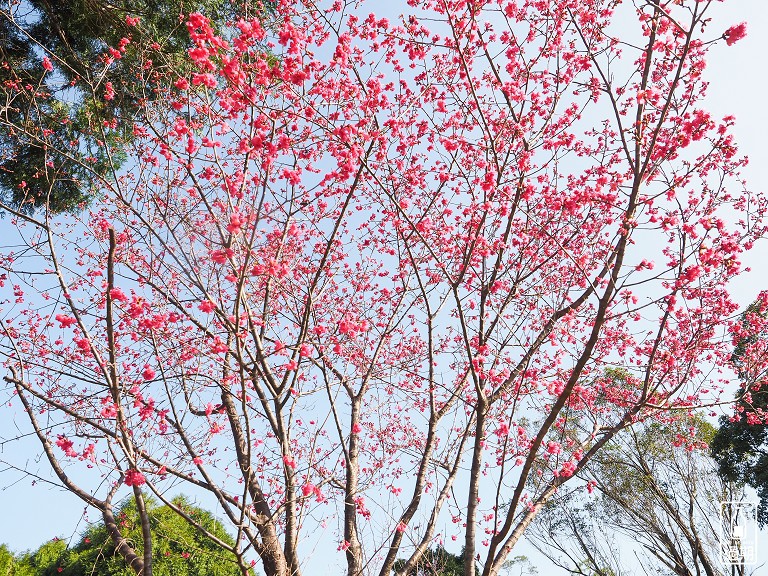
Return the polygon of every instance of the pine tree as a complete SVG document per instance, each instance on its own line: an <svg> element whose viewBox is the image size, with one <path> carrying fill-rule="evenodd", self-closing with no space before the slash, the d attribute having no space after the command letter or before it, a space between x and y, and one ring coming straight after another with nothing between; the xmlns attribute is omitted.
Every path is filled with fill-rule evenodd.
<svg viewBox="0 0 768 576"><path fill-rule="evenodd" d="M132 136L129 121L138 113L140 103L155 99L153 80L166 69L181 70L190 41L184 23L186 14L196 11L206 14L220 31L238 18L269 13L260 0L248 0L243 4L219 0L116 0L32 0L0 9L0 198L25 213L44 205L54 213L74 209L91 199L93 179L111 179L126 159L120 151Z"/></svg>

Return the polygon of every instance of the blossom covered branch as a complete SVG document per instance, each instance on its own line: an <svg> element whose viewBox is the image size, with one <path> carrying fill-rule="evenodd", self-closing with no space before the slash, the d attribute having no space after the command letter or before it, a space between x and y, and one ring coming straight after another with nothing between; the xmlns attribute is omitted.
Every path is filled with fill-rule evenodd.
<svg viewBox="0 0 768 576"><path fill-rule="evenodd" d="M182 484L186 493L207 494L238 535L233 555L244 568L255 553L268 576L313 573L310 551L320 544L336 552L348 575L408 573L435 543L459 541L465 549L465 574L496 576L536 514L618 431L644 419L668 420L713 401L732 380L728 367L737 320L726 283L740 272L739 256L764 234L765 199L744 189L730 118L716 119L703 109L705 55L719 35L704 16L709 2L646 3L638 8L613 2L509 0L407 2L400 16L375 16L365 3L281 1L272 21L239 21L233 39L223 39L201 13L188 17L193 72L152 81L163 97L149 99L131 128L130 167L101 182L99 202L85 212L56 219L16 212L12 219L24 247L4 250L2 358L29 416L44 411L59 450L46 450L53 465L69 465L72 482L139 495ZM729 45L745 32L735 26L723 37Z"/></svg>

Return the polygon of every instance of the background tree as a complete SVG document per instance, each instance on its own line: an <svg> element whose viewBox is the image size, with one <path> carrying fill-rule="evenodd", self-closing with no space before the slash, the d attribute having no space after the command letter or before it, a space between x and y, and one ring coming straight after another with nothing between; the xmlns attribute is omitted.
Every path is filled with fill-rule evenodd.
<svg viewBox="0 0 768 576"><path fill-rule="evenodd" d="M614 437L611 443L593 459L580 475L594 495L586 495L583 488L570 491L552 500L528 533L529 540L557 565L573 574L596 576L618 576L637 572L629 566L639 566L644 573L666 573L690 576L701 574L720 576L751 573L753 558L729 565L721 563L721 502L743 502L746 497L742 486L721 479L716 473L716 464L705 451L715 434L715 428L701 417L691 417L668 424L653 423L630 429ZM615 553L620 546L624 549L620 556ZM722 538L730 535L725 527Z"/></svg>
<svg viewBox="0 0 768 576"><path fill-rule="evenodd" d="M3 576L14 576L14 572L16 559L11 551L4 544L0 546L0 574Z"/></svg>
<svg viewBox="0 0 768 576"><path fill-rule="evenodd" d="M406 576L464 576L464 551L457 555L449 552L441 546L437 546L428 550L419 561L417 565L410 567L407 572L402 572L406 564L406 560L400 559L394 563L393 570L397 573L402 573Z"/></svg>
<svg viewBox="0 0 768 576"><path fill-rule="evenodd" d="M459 554L452 554L439 545L426 552L415 566L411 566L405 576L463 576L465 560L463 551ZM526 556L520 555L508 560L502 568L503 573L511 576L516 570L519 576L526 574L535 575L537 571ZM407 561L399 558L394 564L393 569L394 573L402 573ZM476 565L475 570L479 573L481 569Z"/></svg>
<svg viewBox="0 0 768 576"><path fill-rule="evenodd" d="M55 212L77 208L94 193L92 178L111 178L126 158L120 151L125 142L132 137L131 121L139 111L141 101L156 98L154 76L171 69L178 71L185 65L189 39L184 23L187 14L197 11L204 12L219 31L241 17L266 16L271 4L257 0L234 2L227 0L119 0L115 2L84 0L33 0L22 2L8 1L0 10L0 192L10 205L28 210L44 205Z"/></svg>
<svg viewBox="0 0 768 576"><path fill-rule="evenodd" d="M429 549L423 556L418 565L411 567L405 576L463 576L464 572L464 564L463 553L458 555L453 554L447 551L441 546L438 546L433 549ZM407 562L401 559L395 562L393 568L395 572L401 572Z"/></svg>
<svg viewBox="0 0 768 576"><path fill-rule="evenodd" d="M66 554L67 548L67 542L58 538L53 539L44 543L34 551L22 554L13 558L13 567L12 571L15 576L45 576L57 574L61 558Z"/></svg>
<svg viewBox="0 0 768 576"><path fill-rule="evenodd" d="M145 501L148 493L185 516L165 495L171 485L213 501L235 535L234 545L220 542L246 568L255 554L268 576L314 573L309 549L336 550L348 576L390 576L398 557L405 575L440 541L464 544L464 576L498 576L537 514L616 434L638 422L666 421L717 398L710 390L729 385L730 332L740 326L726 286L739 271L738 256L762 236L765 198L742 189L730 117L718 121L701 108L706 54L723 36L729 45L744 35L743 25L712 31L707 2L649 3L444 0L388 7L406 13L397 19L370 14L366 3L282 1L273 30L254 20L239 22L234 38L222 38L204 15L189 16L192 70L151 80L163 93L144 103L124 150L131 166L100 186L101 202L89 213L66 216L52 224L46 214L14 212L0 267L4 276L0 346L9 401L28 422L59 482L100 513L117 549L136 572L152 576L151 524ZM127 542L114 518L113 502L131 494L142 524L142 541ZM620 380L609 375L615 366L626 367Z"/></svg>
<svg viewBox="0 0 768 576"><path fill-rule="evenodd" d="M232 547L234 542L221 523L209 512L191 504L181 497L173 500L174 506L185 512L204 532L177 514L172 508L149 501L147 505L153 536L153 573L157 576L244 576L232 555L226 553L208 534ZM106 527L101 523L89 528L78 542L61 560L64 576L88 576L95 573L101 576L129 576L132 572L118 553ZM142 543L140 518L134 501L130 498L117 511L116 520L121 524L123 536L136 543ZM247 571L247 575L252 575L252 571Z"/></svg>
<svg viewBox="0 0 768 576"><path fill-rule="evenodd" d="M768 523L768 429L766 425L768 414L768 392L765 387L766 373L760 363L768 351L766 343L766 312L768 308L764 299L760 299L751 305L744 314L741 323L746 334L737 333L737 345L734 351L733 360L741 382L741 387L737 395L734 414L720 417L718 429L711 444L712 455L718 464L718 472L725 480L748 485L756 490L759 498L758 519L762 527Z"/></svg>
<svg viewBox="0 0 768 576"><path fill-rule="evenodd" d="M14 556L4 546L0 548L0 572L5 576L89 576L95 574L102 576L127 576L134 573L117 552L105 526L102 522L88 528L75 546L69 548L65 540L58 538L45 543L36 550ZM159 506L148 500L147 507L153 532L154 560L153 570L155 574L165 576L243 576L241 571L232 557L227 555L214 541L207 537L167 506ZM232 545L232 538L209 512L192 505L185 498L174 499L174 505L184 510L198 523L217 538ZM134 542L142 542L140 517L133 501L129 500L117 508L115 516L123 529L124 537Z"/></svg>

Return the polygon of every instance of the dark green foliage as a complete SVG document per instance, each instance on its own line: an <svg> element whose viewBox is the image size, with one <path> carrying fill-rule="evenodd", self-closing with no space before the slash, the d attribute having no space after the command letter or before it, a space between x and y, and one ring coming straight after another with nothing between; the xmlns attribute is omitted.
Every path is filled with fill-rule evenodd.
<svg viewBox="0 0 768 576"><path fill-rule="evenodd" d="M742 359L748 347L766 335L760 334L743 339L735 348L732 360L743 383L738 395L738 410L734 419L724 416L719 419L719 428L710 445L712 455L718 464L718 473L725 480L751 486L756 490L760 500L758 507L758 521L762 527L768 525L768 428L765 424L749 422L749 417L757 411L768 409L768 390L764 389L752 390L755 375L750 375ZM743 322L749 322L751 314L765 317L766 312L755 303L746 310ZM750 394L745 398L745 391Z"/></svg>
<svg viewBox="0 0 768 576"><path fill-rule="evenodd" d="M18 207L29 207L43 202L51 195L51 207L56 210L66 209L82 200L79 181L82 174L66 159L66 153L72 149L71 142L75 137L72 124L68 123L69 109L64 103L46 96L49 89L45 83L42 65L33 45L24 37L19 29L3 13L0 17L0 91L4 102L0 116L0 190L5 200Z"/></svg>
<svg viewBox="0 0 768 576"><path fill-rule="evenodd" d="M432 549L427 550L420 561L414 568L407 572L407 576L463 576L464 572L464 549L458 556L447 551L440 545ZM395 562L393 568L397 573L404 568L406 561L401 559ZM476 573L481 573L480 568L476 566Z"/></svg>
<svg viewBox="0 0 768 576"><path fill-rule="evenodd" d="M0 545L0 576L12 576L15 559L12 553L8 549L5 545Z"/></svg>
<svg viewBox="0 0 768 576"><path fill-rule="evenodd" d="M115 547L103 524L99 523L89 528L74 547L68 549L65 542L57 539L47 542L35 551L14 557L4 547L0 547L0 576L134 576L133 572L115 551ZM152 527L153 543L153 573L157 576L243 576L232 555L218 546L168 507L148 503ZM136 545L141 554L141 528L134 502L130 500L118 509L116 517L124 537ZM209 512L189 504L182 497L173 502L184 509L197 522L216 537L231 545L233 540Z"/></svg>
<svg viewBox="0 0 768 576"><path fill-rule="evenodd" d="M730 481L748 485L756 490L760 500L758 507L758 521L762 527L768 524L768 452L768 426L761 424L749 424L744 411L733 421L725 416L720 418L720 427L711 444L711 454L718 464L718 472L722 478ZM765 392L752 393L752 401L747 410L768 407L768 398Z"/></svg>
<svg viewBox="0 0 768 576"><path fill-rule="evenodd" d="M3 576L51 576L58 573L59 560L66 554L66 543L58 538L42 544L36 551L16 556L12 555L4 546L0 547L0 567L4 565L7 572L3 572Z"/></svg>
<svg viewBox="0 0 768 576"><path fill-rule="evenodd" d="M0 10L0 200L17 209L28 212L43 205L55 212L76 209L91 198L94 182L99 179L111 180L125 159L121 151L132 136L132 122L143 103L157 100L156 88L167 78L185 74L186 50L190 46L184 18L196 10L208 16L219 29L240 16L252 17L265 12L261 0L248 0L245 4L222 0L28 0ZM43 57L47 57L54 68L50 73L43 68ZM135 27L126 22L126 17L141 18L140 25ZM107 63L109 47L119 52Z"/></svg>

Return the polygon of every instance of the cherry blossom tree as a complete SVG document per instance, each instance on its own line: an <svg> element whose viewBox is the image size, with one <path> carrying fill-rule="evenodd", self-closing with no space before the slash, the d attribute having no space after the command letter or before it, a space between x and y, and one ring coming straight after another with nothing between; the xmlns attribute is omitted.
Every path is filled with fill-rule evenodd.
<svg viewBox="0 0 768 576"><path fill-rule="evenodd" d="M335 553L349 575L409 573L434 546L464 546L465 575L496 576L545 503L620 431L641 420L666 422L715 400L734 379L727 368L738 318L726 285L740 270L739 255L763 235L764 198L744 189L730 118L716 119L704 110L706 53L741 39L746 28L709 21L710 1L431 0L387 7L391 15L373 15L368 2L278 2L273 22L239 21L233 38L218 37L204 15L188 16L193 71L145 83L153 90L121 149L129 162L98 181L99 206L79 215L27 214L5 206L14 235L2 253L2 351L8 402L24 415L60 483L102 514L117 550L137 573L152 576L151 537L144 501L148 493L169 507L174 488L213 502L236 536L235 545L219 540L245 570L255 561L268 576L310 574ZM131 493L144 524L143 543L126 540L114 520L112 501ZM49 134L25 124L24 137L47 149ZM75 143L55 153L89 167ZM36 90L33 86L8 85L7 92Z"/></svg>

